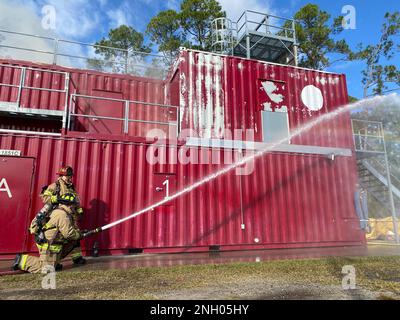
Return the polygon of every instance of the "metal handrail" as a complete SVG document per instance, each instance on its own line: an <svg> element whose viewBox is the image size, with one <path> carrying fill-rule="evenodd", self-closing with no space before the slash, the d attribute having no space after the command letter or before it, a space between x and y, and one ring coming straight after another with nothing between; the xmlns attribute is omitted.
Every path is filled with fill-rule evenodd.
<svg viewBox="0 0 400 320"><path fill-rule="evenodd" d="M67 107L67 100L69 89L69 73L65 72L28 67L16 66L4 64L0 64L0 67L19 69L20 71L19 84L9 84L0 82L0 87L4 86L9 87L18 88L18 92L16 101L11 103L16 103L17 111L21 108L21 99L23 90L38 90L51 92L55 92L65 94L65 102L64 109L68 108ZM64 82L63 86L64 88L63 90L55 89L40 87L33 87L25 85L25 80L26 70L38 71L42 72L59 74L64 76Z"/></svg>
<svg viewBox="0 0 400 320"><path fill-rule="evenodd" d="M361 140L356 142L355 136L356 137L363 137L368 138L368 137L361 135L353 135L354 142L356 151L367 152L372 153L370 152L381 154L385 153L384 152L383 140L382 138L372 137L374 139L378 139L378 144L379 142L378 148L376 145L372 144L370 140L365 139L361 141ZM364 147L359 147L359 145L361 145Z"/></svg>
<svg viewBox="0 0 400 320"><path fill-rule="evenodd" d="M255 29L256 32L260 27L264 25L264 26L280 30L284 30L285 32L286 38L288 32L293 34L294 35L290 38L295 40L295 31L294 24L295 20L287 18L269 14L255 11L251 10L245 10L239 18L236 23L237 25L237 33L238 35L245 25L246 27L246 34L249 30L248 25L251 24L256 24L257 26ZM276 25L271 25L264 22L270 18L278 19L280 20L291 21L292 23L292 28L286 28L282 26ZM247 13L257 14L255 15L262 16L263 18L261 22L259 22L253 21L248 19L247 15L249 14ZM245 17L243 23L240 21Z"/></svg>
<svg viewBox="0 0 400 320"><path fill-rule="evenodd" d="M372 135L357 133L353 133L354 136L367 137L369 137L377 139L381 139L384 137L380 136Z"/></svg>
<svg viewBox="0 0 400 320"><path fill-rule="evenodd" d="M54 38L43 36L41 36L33 34L29 34L20 32L12 31L1 29L0 28L0 32L8 33L13 34L21 35L26 36L38 38L50 40L54 40Z"/></svg>
<svg viewBox="0 0 400 320"><path fill-rule="evenodd" d="M355 138L358 137L362 138L361 137L378 139L382 140L383 143L384 139L384 135L383 126L382 122L376 121L365 120L357 119L351 119L351 123L354 142L354 143L356 147L356 143ZM355 124L358 124L359 128L356 127ZM371 128L369 125L373 126L375 126ZM366 133L362 133L363 130ZM369 133L372 131L372 134Z"/></svg>
<svg viewBox="0 0 400 320"><path fill-rule="evenodd" d="M377 125L381 126L382 124L382 122L378 121L367 120L359 119L351 119L353 123L354 122L370 123L378 124Z"/></svg>
<svg viewBox="0 0 400 320"><path fill-rule="evenodd" d="M162 104L140 101L120 99L93 96L77 94L71 94L70 98L69 109L67 115L67 129L70 130L71 128L71 117L79 117L97 119L101 119L119 121L124 121L124 133L129 134L129 123L134 122L141 123L156 124L172 126L176 126L179 134L179 107L177 106ZM91 115L80 114L75 112L76 106L76 98L100 100L123 103L125 107L124 110L124 118ZM138 104L161 107L162 108L173 108L177 110L177 118L175 122L170 122L148 120L134 119L129 119L130 105L133 104ZM74 106L71 113L72 105Z"/></svg>
<svg viewBox="0 0 400 320"><path fill-rule="evenodd" d="M15 49L24 51L35 52L45 54L53 55L54 53L49 51L45 51L36 49L24 48L12 46L8 46L3 44L0 44L0 46L4 48Z"/></svg>
<svg viewBox="0 0 400 320"><path fill-rule="evenodd" d="M266 16L275 18L280 19L286 20L289 21L294 21L294 19L287 18L283 17L270 14L266 14L264 13L251 10L247 10L244 12L248 12L257 14Z"/></svg>
<svg viewBox="0 0 400 320"><path fill-rule="evenodd" d="M0 62L0 67L6 67L18 69L22 69L38 71L44 71L50 73L52 73L65 74L66 72L54 70L46 69L44 69L32 67L19 66L8 64L1 64Z"/></svg>
<svg viewBox="0 0 400 320"><path fill-rule="evenodd" d="M262 23L253 21L251 20L246 21L251 24L255 24L260 25L256 28L258 29L262 26L272 27L273 28L282 30L293 31L293 29L291 28L287 28L279 26L272 25L261 22Z"/></svg>
<svg viewBox="0 0 400 320"><path fill-rule="evenodd" d="M147 62L144 64L139 64L133 61L137 56L141 56L144 60L147 57L159 58L164 64L163 71L159 74L163 77L165 77L167 71L172 63L165 54L161 54L142 52L129 49L124 49L113 47L68 40L17 32L3 29L0 29L0 33L4 33L12 35L16 35L39 39L49 40L53 42L52 49L51 51L40 50L40 49L25 48L17 46L8 45L4 43L0 43L0 47L31 52L48 55L53 57L53 64L60 64L58 57L62 57L74 59L79 59L89 61L97 61L111 63L113 67L113 72L118 72L127 74L129 73L128 66L148 68L153 67ZM105 49L112 50L121 54L120 61L117 59L106 59L104 58L100 59L95 57L74 55L63 52L59 44L63 43L75 44L81 46L92 47L96 49L104 48ZM110 68L110 65L106 66Z"/></svg>
<svg viewBox="0 0 400 320"><path fill-rule="evenodd" d="M102 45L91 44L87 43L74 41L70 40L60 39L56 39L60 42L70 43L74 44L78 44L88 46L92 46L96 48L101 48L110 49L118 51L128 52L128 50L126 49L119 48L106 46Z"/></svg>
<svg viewBox="0 0 400 320"><path fill-rule="evenodd" d="M91 98L95 99L111 101L120 102L124 102L126 101L130 103L147 105L156 106L167 108L174 108L178 109L179 108L178 106L162 104L147 102L143 101L131 100L119 99L103 97L94 96L78 94L72 94L72 96L77 97L86 98L90 99Z"/></svg>

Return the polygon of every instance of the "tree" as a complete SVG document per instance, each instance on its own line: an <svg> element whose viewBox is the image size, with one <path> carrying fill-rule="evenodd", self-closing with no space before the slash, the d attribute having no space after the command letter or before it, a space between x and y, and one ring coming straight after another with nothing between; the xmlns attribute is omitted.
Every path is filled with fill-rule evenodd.
<svg viewBox="0 0 400 320"><path fill-rule="evenodd" d="M211 46L210 39L210 29L212 20L222 17L226 17L226 14L217 0L184 0L181 5L181 12L179 13L180 19L180 23L183 29L184 38L192 43L193 39L194 42L191 47L205 50L209 50Z"/></svg>
<svg viewBox="0 0 400 320"><path fill-rule="evenodd" d="M389 61L397 54L400 52L400 45L395 45L395 37L400 35L400 12L396 12L394 13L385 13L385 23L384 21L381 31L381 37L376 45L369 45L365 47L361 44L358 45L359 51L353 55L358 59L366 61L366 68L363 72L363 78L362 82L364 87L364 97L367 97L369 89L373 87L373 94L382 94L384 90L388 89L387 83L394 83L400 86L400 70L393 64L384 65L380 64L381 59L384 58Z"/></svg>
<svg viewBox="0 0 400 320"><path fill-rule="evenodd" d="M95 53L101 55L105 62L97 61L94 59L89 59L88 64L92 67L96 68L112 66L112 72L120 72L124 71L127 72L128 64L127 62L130 55L137 55L142 56L142 53L150 53L152 49L144 44L144 37L142 33L138 32L130 26L122 25L119 28L109 30L108 38L105 38L95 43Z"/></svg>
<svg viewBox="0 0 400 320"><path fill-rule="evenodd" d="M181 37L179 19L179 15L176 11L172 10L167 10L161 12L156 16L151 19L147 27L146 33L149 35L152 41L159 45L159 51L166 53L167 57L171 60L175 55L179 48L181 44Z"/></svg>
<svg viewBox="0 0 400 320"><path fill-rule="evenodd" d="M341 40L335 41L331 36L339 34L343 31L342 22L343 17L338 17L334 19L332 25L327 24L331 17L327 12L323 11L316 4L308 4L300 9L294 16L296 21L295 28L297 40L299 44L298 51L300 59L299 66L319 70L324 70L336 62L343 60L347 60L352 58L351 51L345 40ZM334 53L340 54L341 58L331 61L328 55ZM288 21L285 25L286 28L292 28L292 22Z"/></svg>
<svg viewBox="0 0 400 320"><path fill-rule="evenodd" d="M144 37L142 33L138 32L130 26L122 25L117 28L109 31L108 39L103 38L103 39L96 43L96 45L122 49L125 50L131 50L145 52L151 52L151 47L144 45ZM109 54L108 50L103 48L99 48L98 51L102 53Z"/></svg>
<svg viewBox="0 0 400 320"><path fill-rule="evenodd" d="M147 27L146 33L151 37L151 40L159 46L159 50L167 54L167 58L171 61L174 57L180 46L184 46L207 51L211 50L211 44L210 29L212 20L221 17L225 17L226 14L217 0L183 0L179 12L172 10L161 11L157 16L153 17Z"/></svg>
<svg viewBox="0 0 400 320"><path fill-rule="evenodd" d="M354 54L356 58L366 61L366 67L363 73L364 97L368 96L368 91L372 88L373 94L381 94L388 88L387 83L394 83L400 86L400 72L396 66L392 64L381 65L381 61L384 57L387 63L400 51L399 45L395 43L396 37L400 35L400 12L386 13L384 22L381 31L381 36L377 44L364 47L361 43L359 46L359 51ZM378 105L373 108L360 110L352 115L352 118L365 120L382 122L384 128L388 157L392 173L399 177L400 171L400 114L398 106L392 105Z"/></svg>
<svg viewBox="0 0 400 320"><path fill-rule="evenodd" d="M349 101L350 103L354 103L360 100L358 100L358 99L350 95L348 95Z"/></svg>

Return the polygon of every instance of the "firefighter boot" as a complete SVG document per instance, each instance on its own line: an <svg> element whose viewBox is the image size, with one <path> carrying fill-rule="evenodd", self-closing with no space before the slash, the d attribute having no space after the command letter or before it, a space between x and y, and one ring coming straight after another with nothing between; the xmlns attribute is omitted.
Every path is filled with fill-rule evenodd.
<svg viewBox="0 0 400 320"><path fill-rule="evenodd" d="M63 267L63 265L59 263L57 263L55 267L55 271L62 271Z"/></svg>
<svg viewBox="0 0 400 320"><path fill-rule="evenodd" d="M76 258L73 258L72 260L74 265L82 265L86 264L87 260L86 262L86 259L81 256L80 256Z"/></svg>
<svg viewBox="0 0 400 320"><path fill-rule="evenodd" d="M11 269L14 271L20 270L20 264L22 256L21 254L17 254L12 265Z"/></svg>

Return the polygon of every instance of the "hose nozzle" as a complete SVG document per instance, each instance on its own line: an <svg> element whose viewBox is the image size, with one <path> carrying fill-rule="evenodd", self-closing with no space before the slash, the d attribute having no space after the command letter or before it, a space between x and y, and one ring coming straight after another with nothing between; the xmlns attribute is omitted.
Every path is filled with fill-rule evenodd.
<svg viewBox="0 0 400 320"><path fill-rule="evenodd" d="M102 229L103 228L99 227L98 228L91 230L87 232L82 235L82 238L85 238L94 234L98 233L102 231Z"/></svg>

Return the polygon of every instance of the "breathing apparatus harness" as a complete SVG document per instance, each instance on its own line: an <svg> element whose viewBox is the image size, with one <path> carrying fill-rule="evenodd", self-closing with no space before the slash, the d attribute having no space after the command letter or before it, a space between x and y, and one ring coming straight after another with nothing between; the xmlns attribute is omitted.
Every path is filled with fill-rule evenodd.
<svg viewBox="0 0 400 320"><path fill-rule="evenodd" d="M56 227L46 226L46 225L50 218L52 212L61 204L68 205L72 205L76 204L76 197L73 193L68 193L61 195L60 194L61 189L60 182L56 180L56 187L55 191L56 201L51 203L46 204L37 214L34 219L34 223L35 227L31 231L34 235L36 243L40 245L47 243L49 243L45 235L45 231ZM48 186L47 185L42 188L41 195L47 190ZM71 189L74 190L74 186L72 184Z"/></svg>

